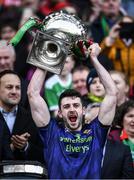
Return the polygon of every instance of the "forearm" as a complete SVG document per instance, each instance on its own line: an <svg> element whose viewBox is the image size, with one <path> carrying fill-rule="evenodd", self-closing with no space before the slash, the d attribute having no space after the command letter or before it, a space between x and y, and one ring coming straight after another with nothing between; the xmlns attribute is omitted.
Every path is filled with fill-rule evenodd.
<svg viewBox="0 0 134 180"><path fill-rule="evenodd" d="M33 75L28 87L28 95L30 93L35 94L36 93L40 93L42 87L46 76L47 71L42 70L38 68L37 68L34 74Z"/></svg>
<svg viewBox="0 0 134 180"><path fill-rule="evenodd" d="M46 71L39 69L37 69L34 73L32 78L28 87L28 91L27 92L30 105L32 116L32 117L34 121L37 126L37 127L41 127L45 126L49 123L50 119L50 114L46 103L40 94L41 89L43 85L46 75Z"/></svg>
<svg viewBox="0 0 134 180"><path fill-rule="evenodd" d="M117 91L117 89L114 82L113 81L110 75L106 69L101 65L97 58L98 57L92 57L91 60L93 65L97 72L100 79L100 80L104 86L105 88L106 94L112 95L116 95Z"/></svg>

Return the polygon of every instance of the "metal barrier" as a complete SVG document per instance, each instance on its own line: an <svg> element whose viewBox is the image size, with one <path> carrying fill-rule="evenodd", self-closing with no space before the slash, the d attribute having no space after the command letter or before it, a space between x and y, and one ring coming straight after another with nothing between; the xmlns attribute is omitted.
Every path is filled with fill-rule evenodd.
<svg viewBox="0 0 134 180"><path fill-rule="evenodd" d="M47 170L44 165L39 162L35 161L2 161L0 164L0 179L47 179Z"/></svg>

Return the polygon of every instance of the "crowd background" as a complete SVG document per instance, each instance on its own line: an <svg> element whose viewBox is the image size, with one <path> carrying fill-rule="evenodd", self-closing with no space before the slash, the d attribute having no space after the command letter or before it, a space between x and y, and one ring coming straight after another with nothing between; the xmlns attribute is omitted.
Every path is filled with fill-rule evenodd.
<svg viewBox="0 0 134 180"><path fill-rule="evenodd" d="M21 99L18 103L18 105L24 108L28 111L30 124L31 124L32 118L30 112L29 104L27 98L27 86L36 68L26 62L29 52L30 52L33 39L29 33L26 33L19 44L12 49L12 50L6 47L6 43L14 36L19 28L31 17L36 17L42 20L50 13L55 11L64 10L71 14L74 14L80 18L87 28L87 38L99 43L102 49L101 53L99 56L99 60L110 73L118 88L119 92L117 106L117 110L109 136L110 139L113 139L129 146L131 151L132 157L134 163L134 0L83 0L85 1L77 0L1 0L0 3L0 72L7 70L13 70L18 74L21 79ZM100 104L105 95L104 88L99 79L88 58L81 58L74 56L68 56L63 70L61 75L55 75L49 72L47 76L47 80L42 89L41 94L47 102L52 116L57 116L58 104L58 98L63 91L68 88L73 88L80 92L83 97L87 111L86 117L87 121L94 119L94 118L98 112ZM15 128L21 128L9 133L9 137L11 143L14 133L18 133L20 135L28 131L31 136L30 141L28 138L26 145L23 150L25 153L12 157L0 155L1 160L9 159L22 160L36 160L45 163L42 157L37 156L37 154L31 157L27 155L27 144L31 148L33 147L32 151L37 151L35 146L38 146L40 152L42 147L41 141L37 134L32 133L32 131L36 132L34 125L30 125L30 130L25 127L27 131L22 131L22 128L15 126ZM21 113L22 119L24 119L27 114L25 113ZM33 145L30 146L29 140ZM103 167L103 172L104 174L105 169ZM89 83L89 79L93 79ZM6 136L0 136L4 138ZM39 146L37 143L39 141Z"/></svg>

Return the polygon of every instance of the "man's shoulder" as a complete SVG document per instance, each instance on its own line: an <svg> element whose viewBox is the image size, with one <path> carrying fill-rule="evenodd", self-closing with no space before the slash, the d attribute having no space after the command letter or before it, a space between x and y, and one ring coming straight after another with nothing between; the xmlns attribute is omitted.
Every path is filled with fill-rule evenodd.
<svg viewBox="0 0 134 180"><path fill-rule="evenodd" d="M102 26L101 22L102 18L102 16L100 14L94 21L91 25L91 30L94 30L94 28L101 28Z"/></svg>
<svg viewBox="0 0 134 180"><path fill-rule="evenodd" d="M99 123L98 117L94 118L90 123L86 123L83 125L83 129L93 129L93 128L97 130L97 125L98 127L101 126L100 121Z"/></svg>
<svg viewBox="0 0 134 180"><path fill-rule="evenodd" d="M31 111L28 109L28 110L23 107L20 105L18 107L17 115L21 117L23 117L27 119L32 119Z"/></svg>
<svg viewBox="0 0 134 180"><path fill-rule="evenodd" d="M39 128L40 132L48 131L51 135L52 134L54 133L55 135L55 131L57 135L57 130L61 128L65 128L63 127L63 123L62 123L56 119L55 118L51 118L49 123L45 126Z"/></svg>

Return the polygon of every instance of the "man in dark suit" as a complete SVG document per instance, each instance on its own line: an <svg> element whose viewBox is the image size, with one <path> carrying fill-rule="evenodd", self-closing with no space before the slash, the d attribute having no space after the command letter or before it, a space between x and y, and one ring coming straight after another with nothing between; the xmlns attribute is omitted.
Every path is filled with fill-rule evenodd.
<svg viewBox="0 0 134 180"><path fill-rule="evenodd" d="M33 121L30 113L23 108L18 105L20 101L21 97L21 83L20 79L16 73L10 70L4 70L6 71L0 72L0 121L2 121L8 129L6 133L10 136L10 147L13 153L15 161L16 160L35 160L37 161L44 162L43 153L43 147L42 142L38 133L36 126Z"/></svg>
<svg viewBox="0 0 134 180"><path fill-rule="evenodd" d="M102 170L102 174L101 178L104 179L134 179L134 170L132 158L130 150L127 146L119 142L114 141L112 140L108 140L106 144L104 157L103 162Z"/></svg>

